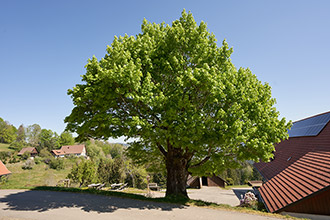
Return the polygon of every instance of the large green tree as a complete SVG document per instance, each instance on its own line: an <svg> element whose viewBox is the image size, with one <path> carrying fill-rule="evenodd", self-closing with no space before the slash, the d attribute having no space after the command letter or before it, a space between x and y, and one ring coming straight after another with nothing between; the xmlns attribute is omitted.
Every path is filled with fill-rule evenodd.
<svg viewBox="0 0 330 220"><path fill-rule="evenodd" d="M3 120L4 119L0 118L0 143L11 143L16 139L17 135L16 133L17 129L12 125L8 122Z"/></svg>
<svg viewBox="0 0 330 220"><path fill-rule="evenodd" d="M166 196L187 196L186 183L188 173L208 175L221 173L226 167L234 167L244 160L267 161L272 155L275 143L287 138L288 123L283 119L279 120L279 112L274 108L275 100L271 96L271 88L267 83L263 84L249 69L242 68L236 69L229 58L233 51L224 40L220 48L213 34L209 32L204 21L197 25L191 13L183 11L181 17L170 25L150 23L144 20L142 26L142 33L134 36L115 37L104 58L98 60L94 56L86 66L86 74L82 76L83 83L76 86L67 93L72 96L75 107L66 119L68 130L79 134L78 139L95 138L105 139L123 136L137 139L128 149L140 161L160 158L165 162L167 174L167 187Z"/></svg>

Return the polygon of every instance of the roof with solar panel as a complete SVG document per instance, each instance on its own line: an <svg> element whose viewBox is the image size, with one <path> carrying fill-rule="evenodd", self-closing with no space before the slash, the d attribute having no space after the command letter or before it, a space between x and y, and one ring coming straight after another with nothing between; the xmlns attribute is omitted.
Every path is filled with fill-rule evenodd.
<svg viewBox="0 0 330 220"><path fill-rule="evenodd" d="M330 120L330 112L326 112L326 113L321 114L308 118L294 122L291 128L292 129L288 131L290 139L292 137L315 136L317 136L323 129Z"/></svg>

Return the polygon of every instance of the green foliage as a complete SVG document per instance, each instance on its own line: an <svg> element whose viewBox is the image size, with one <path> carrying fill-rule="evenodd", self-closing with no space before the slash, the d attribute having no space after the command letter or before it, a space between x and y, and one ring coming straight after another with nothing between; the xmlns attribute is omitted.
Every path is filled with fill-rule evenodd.
<svg viewBox="0 0 330 220"><path fill-rule="evenodd" d="M253 169L252 165L248 162L241 162L240 167L235 169L231 168L226 169L221 175L221 177L225 179L227 178L231 178L233 182L232 184L235 185L240 185L247 184L248 181L253 180L259 180L253 178Z"/></svg>
<svg viewBox="0 0 330 220"><path fill-rule="evenodd" d="M99 164L98 167L97 172L99 181L108 185L115 183L120 183L124 181L125 177L125 169L124 160L118 157L113 160L109 159L101 159Z"/></svg>
<svg viewBox="0 0 330 220"><path fill-rule="evenodd" d="M18 140L14 141L10 144L10 149L12 149L16 151L19 151L26 146L25 142L21 141L16 141Z"/></svg>
<svg viewBox="0 0 330 220"><path fill-rule="evenodd" d="M37 155L34 159L35 164L40 164L42 162L42 158L38 156Z"/></svg>
<svg viewBox="0 0 330 220"><path fill-rule="evenodd" d="M86 147L87 155L91 158L95 160L96 160L100 158L105 158L105 156L101 147L100 147L94 143L90 143L92 144L86 145Z"/></svg>
<svg viewBox="0 0 330 220"><path fill-rule="evenodd" d="M0 143L11 143L15 140L17 135L16 136L16 131L17 129L12 125L5 121L1 118L0 119Z"/></svg>
<svg viewBox="0 0 330 220"><path fill-rule="evenodd" d="M24 152L21 157L21 158L25 160L31 157L31 153L29 152Z"/></svg>
<svg viewBox="0 0 330 220"><path fill-rule="evenodd" d="M16 155L12 155L12 156L9 161L10 164L15 163L21 162L20 161L20 157Z"/></svg>
<svg viewBox="0 0 330 220"><path fill-rule="evenodd" d="M7 159L8 160L11 158L12 154L13 153L6 151L2 151L4 152L0 152L0 159L3 163L7 163Z"/></svg>
<svg viewBox="0 0 330 220"><path fill-rule="evenodd" d="M234 185L234 180L232 178L228 177L227 179L226 177L226 182L227 180L228 185Z"/></svg>
<svg viewBox="0 0 330 220"><path fill-rule="evenodd" d="M75 142L73 137L71 133L67 132L62 132L59 138L59 145L61 146L70 145L74 145Z"/></svg>
<svg viewBox="0 0 330 220"><path fill-rule="evenodd" d="M33 167L35 164L33 160L29 159L30 160L26 160L22 166L22 169L26 170L26 169L30 170L34 168Z"/></svg>
<svg viewBox="0 0 330 220"><path fill-rule="evenodd" d="M36 147L39 152L42 148L45 148L49 150L50 151L54 149L58 149L60 146L58 140L59 138L56 132L52 132L49 128L49 130L45 129L42 129L40 135L40 145Z"/></svg>
<svg viewBox="0 0 330 220"><path fill-rule="evenodd" d="M59 170L64 169L64 159L62 158L52 158L49 163L49 167L52 169L54 169Z"/></svg>
<svg viewBox="0 0 330 220"><path fill-rule="evenodd" d="M16 141L19 142L25 143L26 142L26 138L25 129L23 125L20 125L16 133L17 133Z"/></svg>
<svg viewBox="0 0 330 220"><path fill-rule="evenodd" d="M26 129L27 142L32 146L35 147L37 147L40 142L41 126L37 124L35 124L28 126ZM39 152L39 149L38 150Z"/></svg>
<svg viewBox="0 0 330 220"><path fill-rule="evenodd" d="M96 167L94 162L90 160L84 160L79 163L75 164L72 168L71 172L68 174L67 178L71 179L74 183L75 182L79 183L79 187L84 186L86 186L91 183L96 179Z"/></svg>
<svg viewBox="0 0 330 220"><path fill-rule="evenodd" d="M43 158L53 158L52 154L48 151L50 150L45 149L41 149L39 152L39 156Z"/></svg>
<svg viewBox="0 0 330 220"><path fill-rule="evenodd" d="M131 160L127 160L126 162L125 160L125 165L126 177L125 182L129 184L128 185L133 187L134 188L145 189L147 186L147 178L148 174L146 170L142 167L136 166Z"/></svg>
<svg viewBox="0 0 330 220"><path fill-rule="evenodd" d="M68 123L67 129L78 134L78 141L91 137L102 139L124 136L138 139L128 149L131 156L138 161L151 162L156 159L166 161L168 171L173 170L173 175L168 174L173 182L178 182L181 177L175 173L188 173L187 169L195 175L205 175L220 174L228 167L237 168L241 161L249 160L256 161L267 161L272 155L274 144L288 137L287 130L290 126L284 118L279 120L279 113L274 107L275 99L271 97L271 88L267 83L263 84L248 68L236 68L231 62L230 56L233 51L224 40L219 48L215 36L209 32L204 21L197 25L191 13L183 11L181 17L170 25L150 23L144 20L142 26L142 33L134 36L115 37L104 58L98 60L94 57L86 64L86 74L82 76L83 84L78 84L67 93L72 97L75 106L71 113L64 121Z"/></svg>

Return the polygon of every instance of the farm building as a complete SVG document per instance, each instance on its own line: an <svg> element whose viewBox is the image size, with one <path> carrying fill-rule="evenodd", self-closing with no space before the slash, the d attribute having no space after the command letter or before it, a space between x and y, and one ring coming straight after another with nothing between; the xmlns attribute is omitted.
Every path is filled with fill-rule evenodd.
<svg viewBox="0 0 330 220"><path fill-rule="evenodd" d="M52 152L51 152L55 157L55 158L59 157L70 156L68 155L81 156L86 156L86 149L85 145L70 145L66 146L62 146L61 149L57 150L52 150Z"/></svg>
<svg viewBox="0 0 330 220"><path fill-rule="evenodd" d="M226 184L226 181L222 179L222 178L218 176L206 177L198 177L189 175L187 181L187 185L192 188L200 188L203 186L220 187L224 188Z"/></svg>
<svg viewBox="0 0 330 220"><path fill-rule="evenodd" d="M295 122L289 132L289 139L281 142L275 146L275 151L273 161L266 163L262 162L254 164L261 174L265 181L258 190L263 201L268 210L273 213L286 212L291 212L315 214L330 215L330 122L330 112L327 112Z"/></svg>
<svg viewBox="0 0 330 220"><path fill-rule="evenodd" d="M11 173L2 162L0 159L0 179L3 175L4 176L11 174Z"/></svg>
<svg viewBox="0 0 330 220"><path fill-rule="evenodd" d="M34 157L38 155L38 152L36 148L34 147L25 147L27 148L22 148L22 149L18 154L18 156L22 156L25 152L29 152L32 158L33 157Z"/></svg>

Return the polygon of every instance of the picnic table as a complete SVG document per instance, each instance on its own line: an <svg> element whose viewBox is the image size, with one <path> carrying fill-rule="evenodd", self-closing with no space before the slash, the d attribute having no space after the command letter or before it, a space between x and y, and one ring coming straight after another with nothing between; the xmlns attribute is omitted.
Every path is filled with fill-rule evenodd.
<svg viewBox="0 0 330 220"><path fill-rule="evenodd" d="M120 183L116 184L111 184L111 189L117 190L121 190L125 188L128 184L127 183L123 184L125 183Z"/></svg>
<svg viewBox="0 0 330 220"><path fill-rule="evenodd" d="M103 188L105 184L98 183L96 184L92 184L88 185L88 188L101 189L102 189L102 186Z"/></svg>

